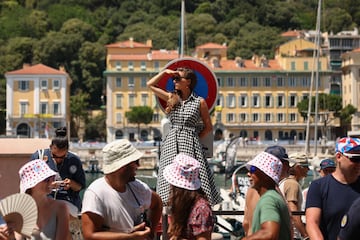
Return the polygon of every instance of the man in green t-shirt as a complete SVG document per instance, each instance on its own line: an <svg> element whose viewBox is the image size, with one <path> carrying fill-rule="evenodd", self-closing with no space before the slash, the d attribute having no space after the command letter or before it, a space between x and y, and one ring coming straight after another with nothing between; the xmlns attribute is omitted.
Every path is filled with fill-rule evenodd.
<svg viewBox="0 0 360 240"><path fill-rule="evenodd" d="M289 211L286 203L282 195L277 190L277 188L282 168L282 164L280 160L273 155L266 152L263 152L259 154L252 160L247 163L247 167L249 171L249 175L252 183L252 187L259 193L260 197L255 209L252 222L252 234L242 239L244 240L259 239L275 239L288 240L292 239L291 223Z"/></svg>

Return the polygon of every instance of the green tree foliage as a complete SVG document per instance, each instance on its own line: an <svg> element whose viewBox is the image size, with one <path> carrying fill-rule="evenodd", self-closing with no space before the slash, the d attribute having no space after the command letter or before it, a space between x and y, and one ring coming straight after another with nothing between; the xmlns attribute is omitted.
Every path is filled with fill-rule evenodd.
<svg viewBox="0 0 360 240"><path fill-rule="evenodd" d="M88 93L85 93L80 90L74 95L70 96L70 103L71 119L74 124L72 124L74 130L76 134L76 136L72 135L72 137L78 137L81 124L87 122L88 118L88 102L90 97Z"/></svg>
<svg viewBox="0 0 360 240"><path fill-rule="evenodd" d="M138 136L140 136L140 124L149 124L152 120L153 114L153 110L151 107L147 106L137 106L130 109L132 110L127 112L126 111L125 116L130 124L131 123L137 124L138 128Z"/></svg>
<svg viewBox="0 0 360 240"><path fill-rule="evenodd" d="M322 93L318 95L318 116L322 116L323 121L323 125L321 127L321 131L323 136L325 136L329 124L337 118L340 118L341 129L347 129L349 124L351 123L352 116L357 110L351 105L349 105L344 108L342 106L342 100L341 96L336 95L332 94L326 94ZM309 99L306 98L297 104L298 111L303 118L307 117L308 113ZM310 117L314 118L315 114L315 110L316 100L314 95L311 101L311 108ZM315 120L313 118L313 123Z"/></svg>
<svg viewBox="0 0 360 240"><path fill-rule="evenodd" d="M101 114L97 115L93 118L88 119L87 124L86 122L85 136L85 140L89 140L92 139L102 141L106 141L106 115L105 111L101 111Z"/></svg>
<svg viewBox="0 0 360 240"><path fill-rule="evenodd" d="M73 81L70 93L75 94L79 88L90 94L89 101L91 109L99 108L101 104L100 97L103 84L103 72L105 68L105 45L117 41L127 40L132 36L136 42L143 42L152 38L153 49L178 49L180 34L180 20L181 0L24 0L2 0L0 6L0 81L4 81L4 72L21 68L24 63L42 63L54 68L65 67ZM275 47L283 42L279 34L290 29L315 29L317 7L318 1L310 0L295 1L271 0L193 0L186 1L185 44L186 54L191 54L196 46L207 42L224 43L228 44L228 58L233 59L238 56L248 60L254 53L272 58ZM355 26L360 25L360 0L323 0L322 31L332 31L335 35L338 31L351 29Z"/></svg>

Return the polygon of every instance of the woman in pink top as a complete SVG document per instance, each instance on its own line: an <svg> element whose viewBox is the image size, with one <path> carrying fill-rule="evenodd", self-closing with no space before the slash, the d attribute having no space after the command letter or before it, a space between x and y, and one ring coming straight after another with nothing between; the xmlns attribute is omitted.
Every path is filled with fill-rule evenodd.
<svg viewBox="0 0 360 240"><path fill-rule="evenodd" d="M201 188L201 185L199 177L199 171L200 165L198 161L187 155L180 153L175 157L174 162L166 167L164 171L164 178L171 184L170 196L168 205L171 209L170 220L170 224L168 232L171 240L182 239L195 239L200 240L211 239L211 234L213 230L214 220L210 204L204 192Z"/></svg>

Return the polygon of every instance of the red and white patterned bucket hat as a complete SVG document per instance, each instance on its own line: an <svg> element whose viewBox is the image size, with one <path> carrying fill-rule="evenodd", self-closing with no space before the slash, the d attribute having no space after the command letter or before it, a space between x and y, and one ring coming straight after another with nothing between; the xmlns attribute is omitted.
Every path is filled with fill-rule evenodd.
<svg viewBox="0 0 360 240"><path fill-rule="evenodd" d="M273 179L276 184L278 184L280 177L282 169L282 164L280 160L278 158L271 154L266 152L263 152L259 154L253 159L247 163L247 167L249 170L251 166L254 166L260 170L272 179Z"/></svg>
<svg viewBox="0 0 360 240"><path fill-rule="evenodd" d="M170 184L175 186L181 188L189 190L196 190L201 187L201 183L199 177L199 173L200 163L195 159L185 154L179 153L175 158L172 164L168 165L164 170L164 177Z"/></svg>
<svg viewBox="0 0 360 240"><path fill-rule="evenodd" d="M20 191L21 193L25 193L27 189L29 189L33 187L42 181L48 178L48 177L55 176L57 173L51 169L50 168L43 160L38 159L27 162L19 171L20 181Z"/></svg>

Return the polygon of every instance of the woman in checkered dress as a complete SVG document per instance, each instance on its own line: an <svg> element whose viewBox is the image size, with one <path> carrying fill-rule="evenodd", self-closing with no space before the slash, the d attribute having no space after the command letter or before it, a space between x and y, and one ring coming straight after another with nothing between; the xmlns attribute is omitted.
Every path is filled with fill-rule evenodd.
<svg viewBox="0 0 360 240"><path fill-rule="evenodd" d="M165 205L168 201L170 187L163 176L163 171L166 166L172 163L175 157L179 153L183 153L193 157L201 163L200 174L202 188L205 192L210 203L213 205L220 203L222 199L215 185L213 174L205 157L205 154L200 143L199 139L205 136L212 131L212 125L207 105L204 99L196 95L193 91L197 82L195 72L188 68L179 68L175 70L166 69L155 76L146 83L154 93L160 98L168 102L165 110L171 123L170 129L167 135L162 141L157 184L157 191L161 197ZM175 91L171 93L157 86L158 82L165 74L170 75L173 79Z"/></svg>

